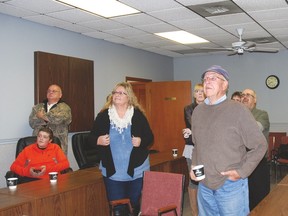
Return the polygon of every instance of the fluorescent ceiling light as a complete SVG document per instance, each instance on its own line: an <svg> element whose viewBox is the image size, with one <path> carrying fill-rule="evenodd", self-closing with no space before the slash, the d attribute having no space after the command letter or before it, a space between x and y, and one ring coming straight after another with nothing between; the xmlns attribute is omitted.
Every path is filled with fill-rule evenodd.
<svg viewBox="0 0 288 216"><path fill-rule="evenodd" d="M157 35L168 39L171 40L178 42L182 44L192 44L201 43L205 43L210 42L202 38L187 32L183 31L174 31L172 32L168 32L158 33L154 33Z"/></svg>
<svg viewBox="0 0 288 216"><path fill-rule="evenodd" d="M108 18L112 17L125 15L130 14L138 13L141 12L137 10L119 2L120 1L112 0L55 0L55 1L69 5L98 15Z"/></svg>

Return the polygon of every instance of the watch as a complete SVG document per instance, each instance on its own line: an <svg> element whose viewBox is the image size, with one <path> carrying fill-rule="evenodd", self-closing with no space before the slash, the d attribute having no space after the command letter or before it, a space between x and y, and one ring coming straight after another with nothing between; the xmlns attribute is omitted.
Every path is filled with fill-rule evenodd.
<svg viewBox="0 0 288 216"><path fill-rule="evenodd" d="M269 75L266 79L265 84L266 82L266 86L270 89L275 89L279 86L280 82L279 78L275 75Z"/></svg>

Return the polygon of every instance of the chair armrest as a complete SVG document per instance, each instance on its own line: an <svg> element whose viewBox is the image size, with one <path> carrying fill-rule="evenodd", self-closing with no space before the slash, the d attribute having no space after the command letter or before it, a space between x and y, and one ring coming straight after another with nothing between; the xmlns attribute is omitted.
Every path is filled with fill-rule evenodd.
<svg viewBox="0 0 288 216"><path fill-rule="evenodd" d="M63 169L65 170L60 171L60 174L65 174L71 172L73 172L73 169L69 167L70 168Z"/></svg>
<svg viewBox="0 0 288 216"><path fill-rule="evenodd" d="M130 213L132 214L133 212L132 205L131 207L130 199L121 199L117 200L114 200L109 202L110 205L112 209L117 206L122 205L127 205Z"/></svg>
<svg viewBox="0 0 288 216"><path fill-rule="evenodd" d="M167 205L169 206L162 207L158 209L158 214L159 216L165 213L172 211L174 211L175 215L177 215L177 210L176 212L177 206L175 205Z"/></svg>

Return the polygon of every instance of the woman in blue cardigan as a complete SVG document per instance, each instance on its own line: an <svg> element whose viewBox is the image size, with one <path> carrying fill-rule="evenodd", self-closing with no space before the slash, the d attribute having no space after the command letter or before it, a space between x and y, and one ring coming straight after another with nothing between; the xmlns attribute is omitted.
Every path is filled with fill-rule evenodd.
<svg viewBox="0 0 288 216"><path fill-rule="evenodd" d="M140 199L142 188L143 176L143 172L150 169L148 153L149 153L148 147L152 144L154 137L145 115L134 94L131 84L124 82L116 85L103 108L97 116L94 123L91 133L92 142L96 143L99 150L100 160L100 168L104 179L107 195L109 201L126 198L130 199L135 215L138 214L140 207Z"/></svg>

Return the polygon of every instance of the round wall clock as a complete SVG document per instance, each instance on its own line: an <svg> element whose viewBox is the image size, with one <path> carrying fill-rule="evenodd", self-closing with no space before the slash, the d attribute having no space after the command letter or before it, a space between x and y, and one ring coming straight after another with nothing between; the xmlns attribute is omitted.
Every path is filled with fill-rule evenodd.
<svg viewBox="0 0 288 216"><path fill-rule="evenodd" d="M279 78L275 75L269 75L266 79L265 84L266 82L266 86L270 89L275 89L279 86L280 82Z"/></svg>

